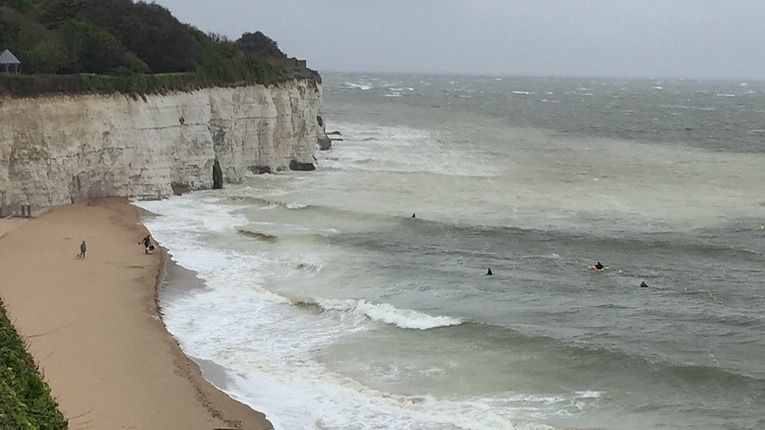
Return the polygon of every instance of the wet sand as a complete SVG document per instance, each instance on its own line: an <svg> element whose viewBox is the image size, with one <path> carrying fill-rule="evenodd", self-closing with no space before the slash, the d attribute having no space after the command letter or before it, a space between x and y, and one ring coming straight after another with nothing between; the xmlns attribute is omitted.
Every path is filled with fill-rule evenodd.
<svg viewBox="0 0 765 430"><path fill-rule="evenodd" d="M38 363L71 428L114 429L241 429L264 430L273 428L265 416L219 391L203 377L199 365L184 355L161 321L156 296L165 257L162 251L147 256L138 241L148 233L139 222L138 210L123 199L101 199L82 204L62 206L39 218L31 220L2 220L0 226L0 260L3 264L0 292L11 320L27 342L28 348ZM75 258L84 239L88 248L84 261ZM212 378L217 373L214 364L202 364Z"/></svg>

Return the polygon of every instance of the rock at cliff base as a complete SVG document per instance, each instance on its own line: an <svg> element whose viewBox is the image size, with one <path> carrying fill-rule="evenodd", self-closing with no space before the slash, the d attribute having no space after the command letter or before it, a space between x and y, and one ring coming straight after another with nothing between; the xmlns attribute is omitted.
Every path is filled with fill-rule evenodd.
<svg viewBox="0 0 765 430"><path fill-rule="evenodd" d="M327 150L331 149L332 145L332 141L325 133L324 135L320 135L317 140L318 140L318 145L320 150Z"/></svg>
<svg viewBox="0 0 765 430"><path fill-rule="evenodd" d="M257 174L268 174L272 173L272 170L270 166L249 166L248 168L252 173Z"/></svg>
<svg viewBox="0 0 765 430"><path fill-rule="evenodd" d="M311 171L315 170L315 167L313 163L302 163L295 160L292 160L289 165L290 170L299 171Z"/></svg>
<svg viewBox="0 0 765 430"><path fill-rule="evenodd" d="M191 187L189 183L172 182L171 185L173 192L176 196L180 196L185 193L187 193L191 191Z"/></svg>

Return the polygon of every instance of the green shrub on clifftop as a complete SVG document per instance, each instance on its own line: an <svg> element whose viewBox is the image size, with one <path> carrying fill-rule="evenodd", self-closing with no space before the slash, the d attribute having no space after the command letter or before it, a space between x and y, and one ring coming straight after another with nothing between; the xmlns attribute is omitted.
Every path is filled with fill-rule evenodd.
<svg viewBox="0 0 765 430"><path fill-rule="evenodd" d="M126 69L125 71L111 75L84 74L68 75L8 75L0 74L0 96L32 97L44 94L65 94L98 93L102 94L119 93L131 95L152 94L162 94L172 91L190 91L209 86L197 74L189 73L178 73L147 75L134 73Z"/></svg>

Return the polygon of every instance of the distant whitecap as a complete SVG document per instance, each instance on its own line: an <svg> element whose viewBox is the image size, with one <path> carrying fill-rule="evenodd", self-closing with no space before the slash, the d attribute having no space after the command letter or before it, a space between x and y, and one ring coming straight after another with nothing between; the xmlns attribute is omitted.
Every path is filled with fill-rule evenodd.
<svg viewBox="0 0 765 430"><path fill-rule="evenodd" d="M363 91L369 90L372 89L372 86L368 84L362 83L358 83L346 82L344 85L345 88L354 89L359 89Z"/></svg>

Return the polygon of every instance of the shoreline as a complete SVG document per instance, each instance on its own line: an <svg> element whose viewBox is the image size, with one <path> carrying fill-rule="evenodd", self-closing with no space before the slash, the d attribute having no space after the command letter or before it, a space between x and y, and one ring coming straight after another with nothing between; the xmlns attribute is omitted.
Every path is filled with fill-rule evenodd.
<svg viewBox="0 0 765 430"><path fill-rule="evenodd" d="M183 353L177 341L164 325L159 298L160 286L168 280L168 265L173 264L163 248L147 256L136 242L148 232L141 222L141 209L132 205L125 198L107 198L71 205L59 206L41 217L13 224L0 237L0 258L6 268L0 292L12 323L23 338L71 427L151 429L155 428L271 430L273 426L263 414L236 400L214 385L215 364L199 363ZM82 238L88 242L86 260L76 260L76 250ZM204 373L209 373L214 382L206 380Z"/></svg>
<svg viewBox="0 0 765 430"><path fill-rule="evenodd" d="M211 361L194 358L185 354L178 341L167 328L163 319L163 312L160 300L161 289L166 288L168 284L179 282L168 270L169 265L175 266L177 270L182 270L195 277L194 282L204 282L196 278L196 273L182 267L170 258L165 248L155 242L159 251L160 265L154 285L154 315L159 319L166 334L172 341L179 367L185 371L187 377L196 390L201 402L212 416L222 420L233 429L252 430L273 430L273 426L263 413L255 410L233 398L224 391L226 375L226 369ZM141 221L141 209L130 205L137 213L141 227L149 233Z"/></svg>
<svg viewBox="0 0 765 430"><path fill-rule="evenodd" d="M168 335L173 339L181 356L190 362L191 378L197 380L201 378L202 384L196 389L203 390L200 394L206 397L212 396L216 397L220 394L254 412L266 420L265 427L258 427L258 430L273 430L273 425L267 419L262 412L254 410L247 405L238 401L226 392L227 385L231 382L231 378L228 374L228 369L212 361L188 355L184 353L182 348L177 340L162 321ZM155 304L158 318L162 320L164 316L161 304L162 298L170 299L177 297L197 288L205 288L204 281L197 277L197 273L180 265L168 256L166 248L159 245L162 260L161 269L158 275L155 291ZM210 410L215 416L219 411ZM144 210L133 206L140 211Z"/></svg>

